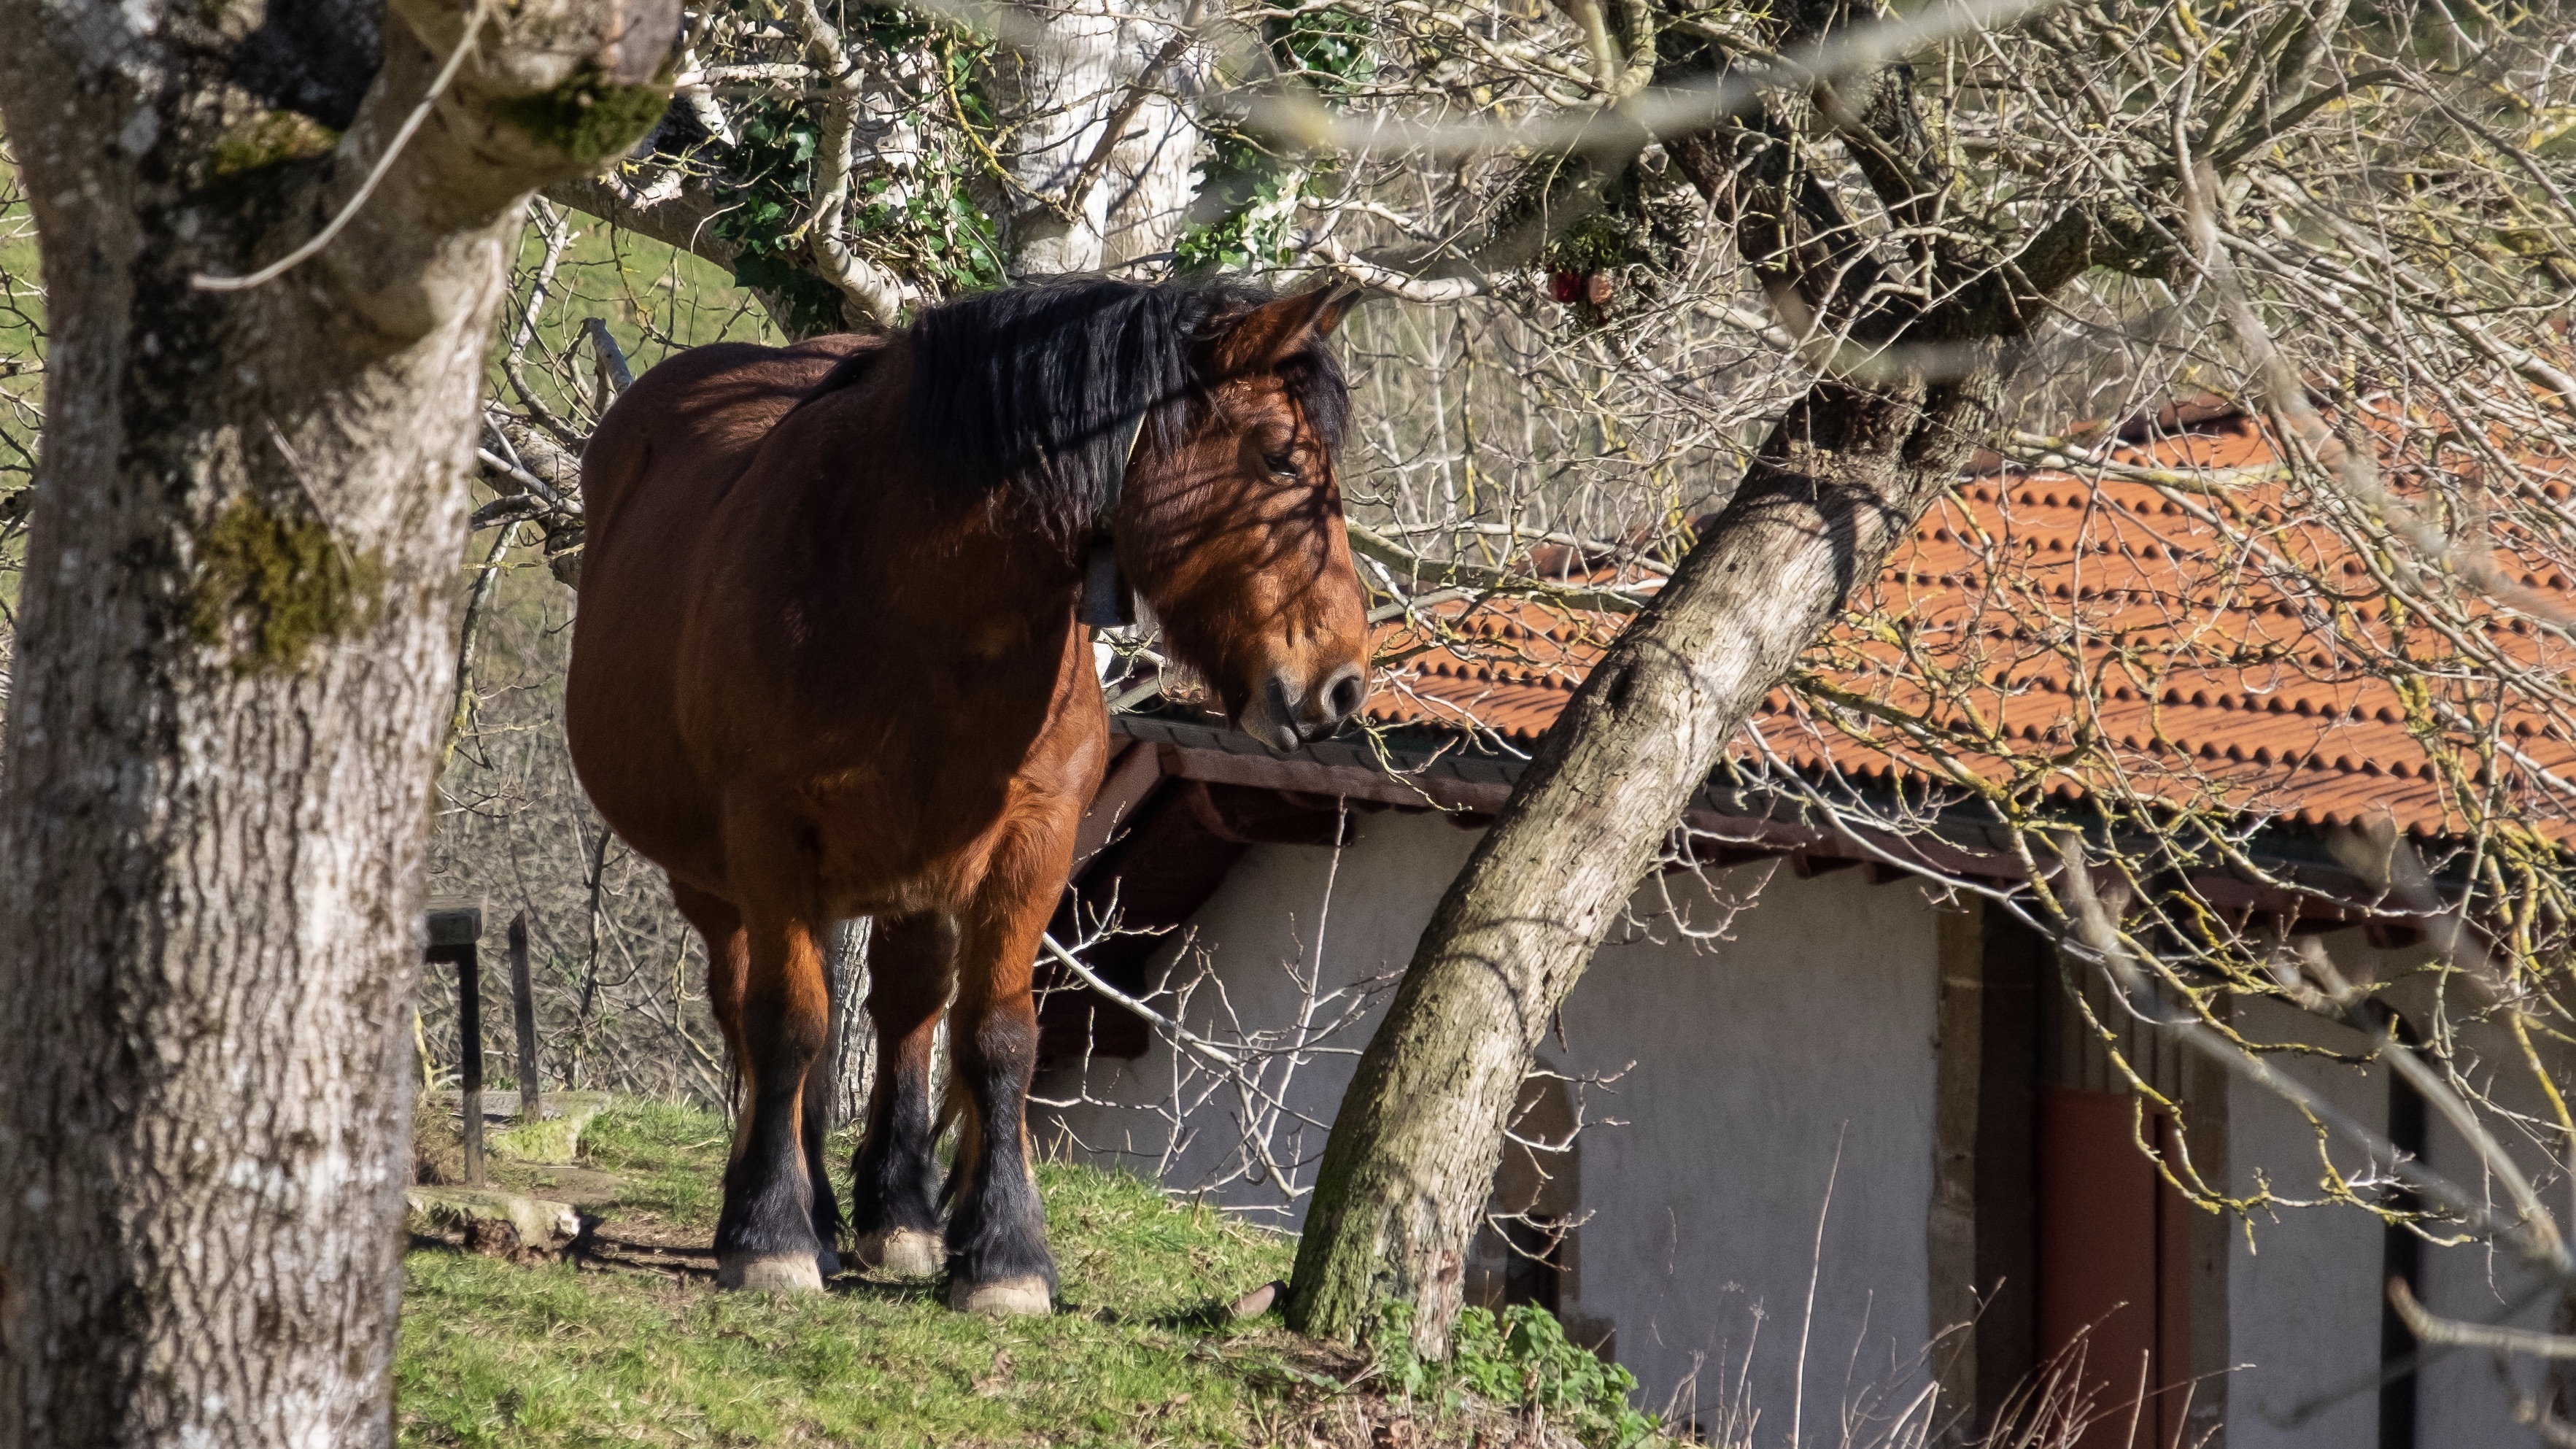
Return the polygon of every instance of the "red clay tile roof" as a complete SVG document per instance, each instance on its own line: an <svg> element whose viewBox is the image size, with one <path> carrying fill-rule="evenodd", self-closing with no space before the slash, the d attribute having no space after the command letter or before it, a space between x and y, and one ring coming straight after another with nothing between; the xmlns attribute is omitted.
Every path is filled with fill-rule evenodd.
<svg viewBox="0 0 2576 1449"><path fill-rule="evenodd" d="M2561 672L2576 659L2564 643L2483 602L2467 607L2468 631L2450 638L2390 612L2352 548L2278 472L2265 431L2241 415L2206 408L2163 420L2186 431L2110 448L2103 463L2213 475L2194 490L2048 469L1990 471L1965 482L1921 521L1842 622L1803 659L1800 678L1767 698L1754 723L1767 747L1799 770L1973 779L2064 800L2090 793L2323 826L2360 824L2384 813L2416 835L2455 835L2469 823L2458 792L2480 792L2469 721L2494 718L2494 669L2478 665L2478 652ZM1381 637L1382 654L1395 656L1366 712L1381 725L1473 726L1525 748L1549 727L1621 619L1502 600L1439 609L1444 639L1399 626ZM2576 777L2569 730L2530 709L2507 705L2501 771ZM2561 843L2576 839L2576 800L2549 790L2522 790L2534 828ZM2381 650L2439 670L2409 703L2371 664ZM2563 596L2569 580L2527 560L2525 586Z"/></svg>

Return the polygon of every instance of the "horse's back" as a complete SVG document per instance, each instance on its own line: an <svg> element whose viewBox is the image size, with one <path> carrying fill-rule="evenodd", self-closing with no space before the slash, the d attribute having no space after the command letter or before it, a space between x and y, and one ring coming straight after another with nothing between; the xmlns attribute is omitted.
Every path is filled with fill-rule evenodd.
<svg viewBox="0 0 2576 1449"><path fill-rule="evenodd" d="M836 364L883 347L883 337L847 333L780 348L744 343L710 344L677 353L640 377L603 416L582 457L587 554L604 543L650 474L654 493L690 496L721 491L736 479L768 433Z"/></svg>
<svg viewBox="0 0 2576 1449"><path fill-rule="evenodd" d="M874 354L884 338L844 334L784 348L728 343L689 349L659 364L630 386L602 419L583 455L584 557L566 706L567 734L577 770L593 800L628 842L678 875L701 874L685 856L706 848L715 801L693 782L678 715L676 646L685 632L689 607L706 583L708 521L774 427L836 366Z"/></svg>

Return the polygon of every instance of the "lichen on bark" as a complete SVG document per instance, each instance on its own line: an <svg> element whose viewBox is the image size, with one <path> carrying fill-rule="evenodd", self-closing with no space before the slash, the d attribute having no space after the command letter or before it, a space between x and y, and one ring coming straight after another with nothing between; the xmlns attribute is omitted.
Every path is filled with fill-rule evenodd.
<svg viewBox="0 0 2576 1449"><path fill-rule="evenodd" d="M317 641L339 637L373 620L382 596L385 570L373 550L351 554L319 519L286 519L246 494L231 501L202 539L189 622L192 637L211 648L236 644L234 667L241 672L295 668Z"/></svg>

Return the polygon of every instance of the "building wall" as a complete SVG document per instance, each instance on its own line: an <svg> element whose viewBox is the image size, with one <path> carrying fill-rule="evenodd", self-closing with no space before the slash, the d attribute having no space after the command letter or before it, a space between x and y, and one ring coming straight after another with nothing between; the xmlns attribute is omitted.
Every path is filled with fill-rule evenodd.
<svg viewBox="0 0 2576 1449"><path fill-rule="evenodd" d="M2239 1231L2230 1259L2230 1356L2240 1367L2232 1385L2228 1449L2322 1449L2380 1444L2378 1393L2355 1386L2380 1368L2386 1237L2379 1218L2350 1207L2318 1207L2257 1219L2249 1243ZM2489 1355L2463 1352L2437 1359L2418 1376L2414 1442L2422 1449L2516 1449L2536 1441L2513 1417L2513 1404ZM2238 1078L2229 1089L2229 1152L2237 1190L2250 1190L2258 1172L2283 1197L2318 1197L2324 1172L2315 1130L2293 1107ZM2423 1245L2417 1292L2433 1311L2466 1320L2547 1328L2550 1304L2544 1298L2508 1317L2506 1308L2526 1295L2530 1279L2517 1263L2479 1247ZM2388 1073L2278 1053L2269 1060L2376 1133L2388 1123ZM2251 1001L2238 1004L2233 1022L2251 1041L2309 1043L2352 1054L2367 1047L2361 1035L2304 1015L2283 1002ZM2518 1068L2519 1050L2499 1035L2470 1022L2459 1026L2459 1045L2490 1068L2486 1088L2505 1106L2546 1119L2548 1108ZM2429 953L2374 951L2354 931L2323 938L2339 970L2354 980L2391 981ZM2475 1153L2432 1112L2426 1154L2433 1169L2473 1188L2485 1180ZM2390 993L2396 1005L2417 1022L2430 1019L2429 983L2417 982ZM2326 1149L2335 1168L2353 1178L2375 1173L2365 1154L2338 1141ZM2344 1395L2295 1426L2282 1421L2299 1406L2339 1392ZM2544 1182L2554 1174L2541 1153L2517 1151L2525 1172ZM2525 1391L2537 1388L2540 1371L2527 1361L2515 1373Z"/></svg>
<svg viewBox="0 0 2576 1449"><path fill-rule="evenodd" d="M1839 1424L1847 1406L1892 1414L1930 1377L1922 1355L1932 1332L1927 1224L1933 1190L1940 915L1919 889L1845 870L1803 880L1775 862L1720 873L1716 898L1678 878L1673 892L1698 929L1725 923L1725 940L1686 941L1667 928L1602 949L1541 1052L1549 1070L1619 1080L1581 1092L1588 1120L1574 1177L1583 1213L1561 1280L1563 1317L1637 1373L1650 1406L1671 1404L1719 1438L1757 1413L1761 1442L1781 1443L1795 1417L1810 1438ZM1347 848L1253 847L1162 959L1178 975L1210 966L1224 986L1200 985L1186 1018L1211 1036L1284 1025L1306 1006L1308 972L1325 993L1398 971L1477 837L1432 814L1365 812ZM2355 1384L2378 1367L2383 1239L2379 1220L2349 1208L2285 1210L2211 1252L2223 1289L2228 1449L2342 1449L2379 1443L2377 1394L2361 1387L2292 1426L2282 1420L2302 1402ZM1200 1099L1179 1138L1149 1107L1172 1099L1177 1063L1160 1040L1143 1059L1046 1073L1039 1095L1089 1101L1038 1113L1032 1130L1059 1149L1152 1175L1293 1230L1303 1201L1242 1173L1232 1096ZM2262 1176L2284 1197L2314 1196L2321 1171L2313 1128L2280 1100L2232 1076L2223 1087L2225 1172L2241 1192ZM2416 1444L2426 1449L2528 1444L2485 1357L2461 1353L2423 1375ZM1353 1059L1321 1057L1269 1085L1311 1126L1282 1125L1271 1139L1297 1186L1308 1184ZM2517 1270L2476 1249L2426 1249L2423 1294L2435 1310L2493 1322L2520 1290ZM2379 1075L2318 1059L2273 1058L2364 1123L2386 1122L2386 1084ZM2357 1039L2275 1003L2242 1003L2237 1024L2255 1038L2353 1047ZM2347 932L2328 939L2338 963L2367 980L2398 964ZM2430 1148L2436 1166L2476 1182L2474 1158L2436 1122ZM1355 1052L1375 1026L1384 994L1331 1044ZM2357 1153L2335 1149L2345 1171L2366 1170ZM1663 903L1652 886L1636 902L1641 915ZM2545 1326L2546 1303L2517 1320Z"/></svg>
<svg viewBox="0 0 2576 1449"><path fill-rule="evenodd" d="M2417 1420L2419 1449L2445 1449L2455 1444L2477 1449L2518 1449L2537 1442L2532 1430L2514 1423L2512 1396L2499 1380L2492 1355L2461 1350L2431 1363L2419 1377ZM2418 1294L2432 1312L2463 1321L2512 1324L2542 1332L2551 1328L2552 1295L2541 1295L2509 1314L2510 1305L2530 1297L2535 1275L2512 1258L2473 1245L2446 1249L2427 1246L2423 1251L2423 1282L2416 1285ZM2428 1156L2434 1169L2456 1181L2474 1185L2483 1181L2476 1155L2436 1117L2430 1127ZM2513 1378L2521 1391L2545 1399L2541 1367L2527 1358L2513 1367ZM2534 1181L2547 1182L2552 1173L2523 1153ZM2564 1186L2543 1191L2564 1201Z"/></svg>
<svg viewBox="0 0 2576 1449"><path fill-rule="evenodd" d="M2433 1312L2462 1321L2511 1324L2544 1331L2550 1328L2554 1295L2534 1295L2536 1276L2511 1256L2473 1245L2444 1249L2428 1245L2421 1249L2422 1277L2416 1292ZM2513 1393L2500 1381L2492 1355L2461 1350L2427 1365L2419 1381L2419 1446L2436 1449L2455 1443L2479 1447L2537 1443L2533 1430L2513 1422ZM2502 1032L2470 1022L2458 1028L2461 1045L2477 1064L2471 1074L2492 1099L2535 1122L2553 1122L2558 1114L2532 1079L2520 1047ZM2502 1194L2475 1151L2434 1111L2428 1111L2427 1157L2433 1170L2502 1204ZM2564 1165L2531 1142L2507 1131L2502 1144L2547 1202L2564 1207L2568 1191ZM2438 981L2428 972L2399 991L2397 1005L2416 1021L2430 1020ZM2560 1083L2570 1079L2569 1049L2535 1033L2533 1045ZM2451 985L2453 1021L2473 1015L2485 992L2471 982L2455 978ZM2545 1400L2542 1367L2527 1358L2512 1369L2515 1389ZM2419 947L2397 964L2410 964L2433 954ZM2383 964L2371 973L2380 980L2392 974Z"/></svg>
<svg viewBox="0 0 2576 1449"><path fill-rule="evenodd" d="M2376 1390L2355 1391L2294 1426L2282 1421L2302 1404L2368 1378L2380 1367L2382 1227L2377 1218L2354 1208L2282 1209L2236 1235L2228 1267L2230 1357L2239 1367L2230 1384L2229 1449L2334 1449L2379 1443ZM2236 1192L2250 1192L2260 1180L2283 1198L2318 1198L2325 1169L2314 1128L2290 1105L2239 1077L2228 1088L2230 1170ZM2386 1087L2379 1075L2318 1058L2279 1054L2273 1064L2376 1132L2386 1123ZM2352 1053L2364 1046L2360 1036L2320 1022L2283 1003L2249 1000L2238 1005L2234 1024L2252 1042L2306 1042ZM2327 1149L2336 1168L2352 1177L2366 1176L2370 1165L2361 1152L2337 1142ZM2429 1446L2453 1442L2436 1436L2418 1441Z"/></svg>
<svg viewBox="0 0 2576 1449"><path fill-rule="evenodd" d="M1252 846L1178 939L1158 955L1155 969L1182 980L1209 966L1222 978L1222 994L1209 983L1192 992L1184 1020L1213 1039L1231 1038L1234 1027L1277 1029L1297 1020L1312 998L1401 973L1443 892L1479 838L1432 813L1355 812L1355 838L1344 848ZM1151 1107L1174 1100L1176 1075L1189 1067L1159 1035L1146 1055L1132 1062L1098 1061L1085 1072L1061 1068L1041 1074L1035 1095L1060 1100L1088 1094L1092 1103L1037 1112L1031 1130L1042 1144L1067 1146L1078 1155L1148 1175L1182 1190L1211 1189L1213 1198L1268 1224L1294 1229L1303 1210L1275 1181L1246 1181L1240 1174L1240 1108L1230 1095L1199 1104L1181 1141ZM1294 1070L1274 1066L1267 1083L1292 1115L1271 1134L1275 1158L1301 1188L1309 1184L1332 1117L1354 1069L1354 1056L1325 1054ZM1382 1014L1384 992L1325 1045L1357 1052ZM1328 1001L1316 1019L1335 1020L1345 1009Z"/></svg>
<svg viewBox="0 0 2576 1449"><path fill-rule="evenodd" d="M1635 1063L1593 1110L1627 1124L1592 1128L1581 1144L1588 1220L1580 1230L1580 1276L1568 1313L1613 1326L1616 1352L1657 1405L1678 1391L1708 1426L1757 1409L1763 1440L1779 1443L1796 1419L1810 1436L1839 1422L1845 1404L1903 1405L1927 1377L1921 1357L1929 1332L1927 1217L1931 1201L1938 918L1920 892L1907 885L1871 886L1857 869L1801 881L1784 868L1760 863L1719 876L1719 891L1749 900L1723 943L1643 942L1606 946L1566 1004L1559 1069L1608 1072Z"/></svg>
<svg viewBox="0 0 2576 1449"><path fill-rule="evenodd" d="M1872 885L1855 869L1803 880L1773 863L1724 872L1716 897L1678 877L1671 894L1700 930L1731 920L1730 941L1695 942L1668 928L1605 947L1569 1000L1543 1062L1570 1075L1625 1076L1581 1093L1590 1125L1579 1145L1583 1223L1569 1252L1563 1314L1579 1333L1606 1337L1653 1402L1708 1405L1741 1381L1764 1426L1785 1434L1797 1409L1799 1338L1806 1329L1806 1426L1834 1423L1843 1403L1923 1381L1937 971L1936 916L1916 888ZM1434 816L1388 812L1361 817L1356 842L1342 850L1256 847L1192 922L1196 943L1214 951L1237 1020L1271 1025L1292 1018L1304 994L1282 964L1311 970L1319 927L1326 988L1400 969L1476 837ZM1142 1060L1093 1065L1089 1095L1126 1106L1086 1105L1044 1113L1035 1129L1043 1142L1062 1132L1097 1159L1151 1172L1170 1133L1135 1105L1169 1097L1175 1062L1160 1041ZM1189 1189L1224 1175L1234 1154L1233 1104L1203 1106L1198 1137L1163 1169L1166 1183ZM1327 1127L1352 1069L1347 1057L1304 1067L1286 1094L1291 1105ZM1271 1184L1233 1180L1215 1198L1292 1228L1300 1215ZM1306 1182L1325 1135L1320 1126L1288 1141ZM1073 1096L1076 1074L1058 1070L1039 1082L1041 1096ZM1191 1017L1203 1026L1221 1018L1203 989ZM1653 886L1636 901L1642 917L1667 904ZM1342 1043L1364 1045L1375 1010Z"/></svg>

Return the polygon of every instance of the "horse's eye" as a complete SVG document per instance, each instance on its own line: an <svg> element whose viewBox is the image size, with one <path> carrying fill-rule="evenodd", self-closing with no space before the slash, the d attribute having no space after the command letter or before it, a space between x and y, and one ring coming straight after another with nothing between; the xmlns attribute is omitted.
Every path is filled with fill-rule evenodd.
<svg viewBox="0 0 2576 1449"><path fill-rule="evenodd" d="M1295 457L1291 451L1283 451L1275 453L1266 454L1264 458L1265 465L1273 475L1283 478L1295 478L1298 474Z"/></svg>

